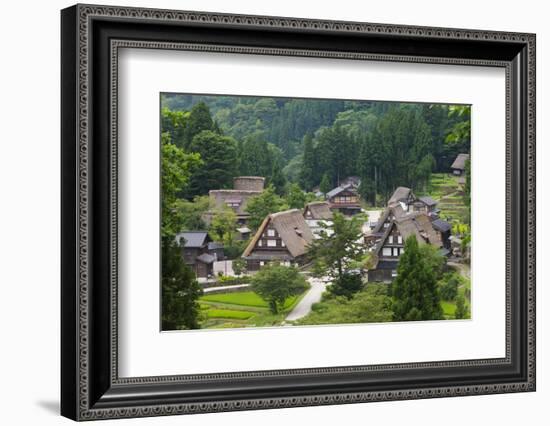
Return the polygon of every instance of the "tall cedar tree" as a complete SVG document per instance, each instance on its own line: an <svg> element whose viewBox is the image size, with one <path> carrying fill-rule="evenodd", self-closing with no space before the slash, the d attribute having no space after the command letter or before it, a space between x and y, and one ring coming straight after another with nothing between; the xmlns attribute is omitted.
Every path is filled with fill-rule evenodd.
<svg viewBox="0 0 550 426"><path fill-rule="evenodd" d="M187 149L192 142L194 137L204 130L210 130L219 133L219 130L213 120L208 107L204 102L199 102L190 111L185 129L185 137L186 147Z"/></svg>
<svg viewBox="0 0 550 426"><path fill-rule="evenodd" d="M407 238L404 253L400 256L396 279L392 283L392 293L393 301L392 306L394 321L435 320L442 319L443 315L437 283L442 265L441 257L428 245L419 246L416 238L413 234Z"/></svg>
<svg viewBox="0 0 550 426"><path fill-rule="evenodd" d="M233 184L233 177L236 176L236 142L233 138L220 135L212 131L204 130L196 135L193 139L189 147L189 151L199 153L203 163L201 167L192 175L186 196L190 198L199 195L206 195L212 189L216 189L231 188Z"/></svg>
<svg viewBox="0 0 550 426"><path fill-rule="evenodd" d="M306 191L311 191L311 190L315 184L315 174L316 162L313 141L313 137L311 133L309 133L304 136L303 143L303 151L302 164L299 176L300 182L301 187Z"/></svg>
<svg viewBox="0 0 550 426"><path fill-rule="evenodd" d="M321 193L326 196L326 195L332 188L332 187L329 176L325 173L322 178L320 184L319 189Z"/></svg>

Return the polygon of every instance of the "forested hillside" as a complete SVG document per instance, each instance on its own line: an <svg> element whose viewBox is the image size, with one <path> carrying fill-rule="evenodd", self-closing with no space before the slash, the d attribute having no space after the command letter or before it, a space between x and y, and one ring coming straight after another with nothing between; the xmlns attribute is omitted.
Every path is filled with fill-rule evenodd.
<svg viewBox="0 0 550 426"><path fill-rule="evenodd" d="M359 176L362 180L360 191L364 199L374 204L383 203L397 186L407 186L420 191L425 189L433 172L447 172L457 153L470 153L470 107L430 104L255 97L161 94L162 130L172 143L188 152L199 153L203 164L193 175L184 197L189 198L207 193L209 189L230 188L233 175L263 175L279 194L287 192L287 182L296 183L306 192L321 184L332 188L347 176Z"/></svg>

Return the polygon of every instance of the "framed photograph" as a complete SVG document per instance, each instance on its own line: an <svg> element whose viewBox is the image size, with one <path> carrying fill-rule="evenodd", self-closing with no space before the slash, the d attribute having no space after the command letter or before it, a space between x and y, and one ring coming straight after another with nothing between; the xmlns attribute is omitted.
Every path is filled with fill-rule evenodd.
<svg viewBox="0 0 550 426"><path fill-rule="evenodd" d="M61 414L75 420L84 420L535 391L535 35L486 31L84 5L62 10L62 301Z"/></svg>

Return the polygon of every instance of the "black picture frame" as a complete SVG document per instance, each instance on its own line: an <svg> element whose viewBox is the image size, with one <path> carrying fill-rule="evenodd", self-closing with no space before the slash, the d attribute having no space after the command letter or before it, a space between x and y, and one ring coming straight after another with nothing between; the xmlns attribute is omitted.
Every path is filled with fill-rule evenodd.
<svg viewBox="0 0 550 426"><path fill-rule="evenodd" d="M76 5L61 11L61 76L62 246L61 315L61 414L75 420L83 420L286 407L529 391L535 391L535 34L298 19L89 5ZM507 206L506 219L507 340L505 358L368 366L331 366L315 369L262 371L208 375L119 378L117 372L117 284L116 280L117 238L116 203L117 188L116 149L116 51L122 46L168 49L193 48L198 50L339 58L493 66L506 68L507 140L506 190Z"/></svg>

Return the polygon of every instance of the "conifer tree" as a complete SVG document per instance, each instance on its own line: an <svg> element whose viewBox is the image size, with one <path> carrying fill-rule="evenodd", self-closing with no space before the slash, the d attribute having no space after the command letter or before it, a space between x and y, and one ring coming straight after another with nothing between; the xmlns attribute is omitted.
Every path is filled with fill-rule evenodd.
<svg viewBox="0 0 550 426"><path fill-rule="evenodd" d="M427 244L420 248L415 235L411 235L406 240L404 253L400 256L396 279L392 282L392 293L393 299L392 308L395 321L426 320L435 320L444 318L441 306L437 283L441 263L436 254Z"/></svg>
<svg viewBox="0 0 550 426"><path fill-rule="evenodd" d="M303 143L304 144L302 166L299 178L301 187L306 191L310 191L313 187L315 183L315 155L312 135L309 133L304 136Z"/></svg>

